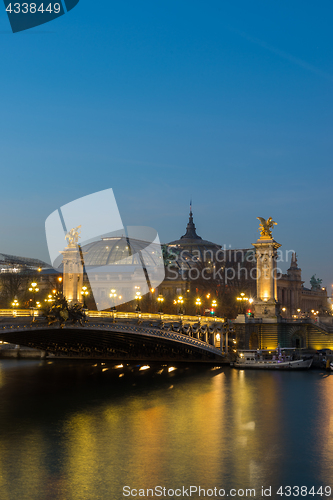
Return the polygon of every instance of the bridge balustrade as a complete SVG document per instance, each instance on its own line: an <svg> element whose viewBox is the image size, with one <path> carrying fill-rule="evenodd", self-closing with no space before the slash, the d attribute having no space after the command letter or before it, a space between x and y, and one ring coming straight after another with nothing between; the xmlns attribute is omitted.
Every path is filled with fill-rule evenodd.
<svg viewBox="0 0 333 500"><path fill-rule="evenodd" d="M179 321L191 323L195 322L199 322L203 324L209 324L213 322L225 322L224 318L217 317L201 316L177 315L147 313L106 311L87 311L87 316L93 318L113 318L113 317L121 319L138 319L140 318L144 320L160 320L174 322L179 322ZM38 317L43 315L42 311L35 309L36 310L26 309L0 309L0 317L27 317L34 316Z"/></svg>

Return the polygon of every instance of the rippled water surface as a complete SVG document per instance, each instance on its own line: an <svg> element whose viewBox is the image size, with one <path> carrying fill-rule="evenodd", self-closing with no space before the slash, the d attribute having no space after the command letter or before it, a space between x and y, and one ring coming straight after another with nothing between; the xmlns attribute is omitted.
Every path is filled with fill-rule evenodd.
<svg viewBox="0 0 333 500"><path fill-rule="evenodd" d="M112 363L46 361L0 360L0 499L96 500L130 498L123 496L123 486L146 490L159 485L168 489L188 488L192 485L208 489L224 488L227 495L231 488L255 488L257 498L261 498L261 487L272 487L272 498L282 498L273 492L280 486L333 486L333 376L316 370L300 372L239 371L228 368L215 369L211 367L181 366L168 373L168 367L158 366L139 371L139 367L114 368ZM170 494L164 498L187 498ZM307 498L332 498L324 495ZM190 498L204 498L195 494Z"/></svg>

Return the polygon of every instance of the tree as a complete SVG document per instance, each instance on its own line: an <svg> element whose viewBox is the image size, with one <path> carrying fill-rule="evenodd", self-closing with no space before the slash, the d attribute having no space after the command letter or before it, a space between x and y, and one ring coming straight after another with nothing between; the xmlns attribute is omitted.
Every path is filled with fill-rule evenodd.
<svg viewBox="0 0 333 500"><path fill-rule="evenodd" d="M27 290L29 281L33 274L29 271L22 271L20 272L12 272L0 273L0 303L1 307L6 308L10 307L12 302L15 297L20 301L18 302L24 301L27 297Z"/></svg>

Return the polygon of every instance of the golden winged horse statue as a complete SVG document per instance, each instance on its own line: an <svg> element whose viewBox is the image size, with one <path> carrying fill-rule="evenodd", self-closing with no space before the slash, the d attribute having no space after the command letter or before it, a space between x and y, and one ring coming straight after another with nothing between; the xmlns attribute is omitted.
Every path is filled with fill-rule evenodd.
<svg viewBox="0 0 333 500"><path fill-rule="evenodd" d="M272 217L269 217L267 220L261 217L257 217L257 218L260 222L259 228L261 236L261 238L272 238L272 232L271 230L275 224L276 226L277 224L276 222L272 220Z"/></svg>

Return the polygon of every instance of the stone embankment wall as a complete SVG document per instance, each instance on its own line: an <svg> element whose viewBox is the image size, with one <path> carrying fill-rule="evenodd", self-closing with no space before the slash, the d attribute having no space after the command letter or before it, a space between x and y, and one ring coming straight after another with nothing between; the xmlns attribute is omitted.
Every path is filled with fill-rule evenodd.
<svg viewBox="0 0 333 500"><path fill-rule="evenodd" d="M13 344L2 344L0 347L0 358L25 358L36 359L45 358L46 352L37 349L33 349L25 347L21 347L17 345Z"/></svg>

